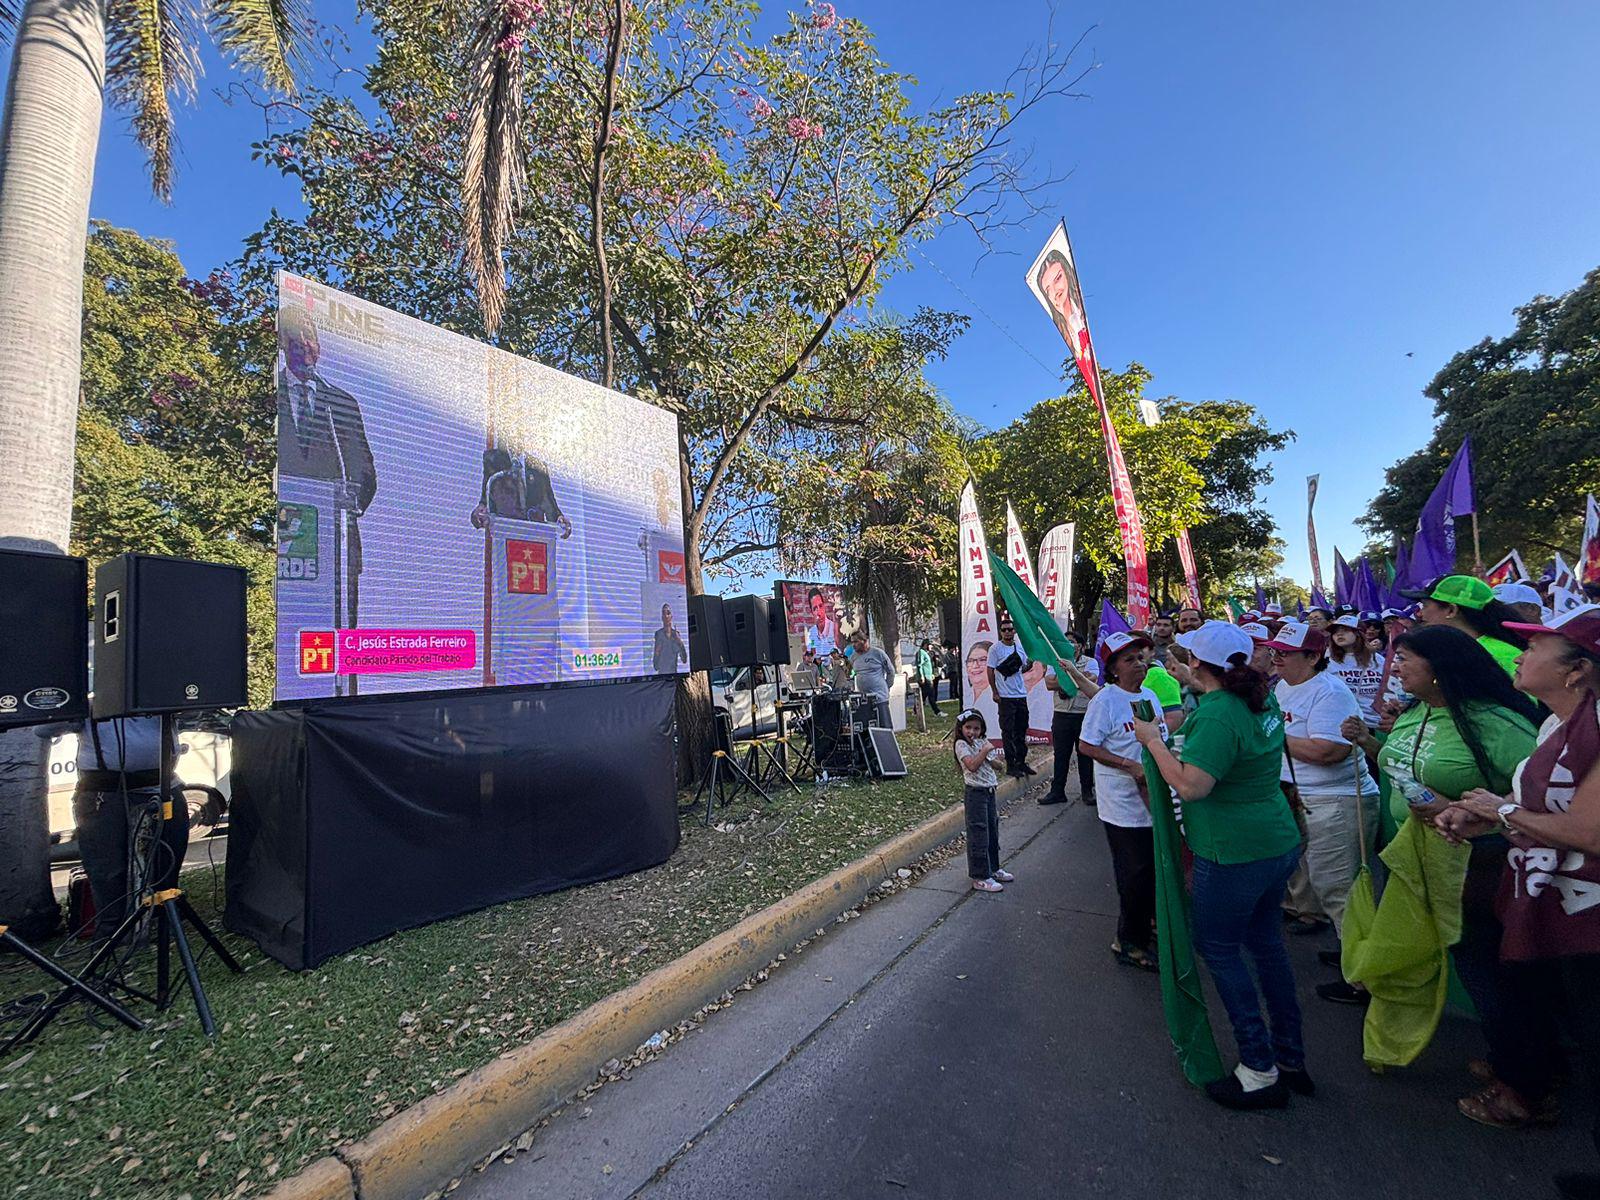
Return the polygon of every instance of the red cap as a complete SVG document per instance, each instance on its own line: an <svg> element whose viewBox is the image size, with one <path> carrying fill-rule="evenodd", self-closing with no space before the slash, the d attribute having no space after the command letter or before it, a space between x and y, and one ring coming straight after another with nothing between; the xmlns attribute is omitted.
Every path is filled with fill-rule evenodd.
<svg viewBox="0 0 1600 1200"><path fill-rule="evenodd" d="M1270 641L1266 643L1269 648L1290 653L1301 652L1320 655L1327 648L1328 638L1324 631L1299 622L1285 622Z"/></svg>
<svg viewBox="0 0 1600 1200"><path fill-rule="evenodd" d="M1591 604L1578 607L1556 616L1546 625L1527 623L1504 622L1505 627L1529 635L1550 635L1562 637L1590 653L1600 655L1600 604Z"/></svg>

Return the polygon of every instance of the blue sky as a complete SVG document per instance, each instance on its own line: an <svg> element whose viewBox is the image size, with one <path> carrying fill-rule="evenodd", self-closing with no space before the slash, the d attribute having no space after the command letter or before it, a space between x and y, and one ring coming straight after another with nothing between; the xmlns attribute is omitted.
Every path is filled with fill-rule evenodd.
<svg viewBox="0 0 1600 1200"><path fill-rule="evenodd" d="M1090 99L1055 104L1024 129L1042 173L1068 176L1047 195L1049 210L1069 219L1102 364L1117 368L1136 358L1154 372L1153 395L1244 399L1300 439L1272 463L1277 479L1264 493L1287 544L1286 572L1306 580L1304 476L1322 473L1318 528L1324 559L1364 541L1351 524L1381 483L1383 468L1427 439L1433 416L1420 390L1453 352L1511 327L1511 309L1535 294L1567 291L1600 261L1600 92L1592 84L1600 5L1573 0L1510 5L1461 0L1331 6L1270 3L1101 2L1058 5L1056 38L1069 41L1091 26L1082 61L1100 64L1083 86ZM973 325L934 377L961 412L998 426L1059 389L1052 376L1063 345L1021 279L1051 220L1044 218L981 261L972 238L953 232L927 251L944 276L921 260L888 287L887 302L906 311L922 303L971 313ZM262 119L249 105L225 106L207 90L197 108L181 113L182 158L173 207L150 200L139 154L114 116L102 140L93 215L175 242L188 269L198 275L231 257L274 205L294 210L294 190L248 156ZM869 22L889 63L918 77L926 101L999 84L1026 47L1043 39L1048 9L1036 0L990 0L982 6L945 0L840 0L839 11ZM214 62L209 88L227 84Z"/></svg>

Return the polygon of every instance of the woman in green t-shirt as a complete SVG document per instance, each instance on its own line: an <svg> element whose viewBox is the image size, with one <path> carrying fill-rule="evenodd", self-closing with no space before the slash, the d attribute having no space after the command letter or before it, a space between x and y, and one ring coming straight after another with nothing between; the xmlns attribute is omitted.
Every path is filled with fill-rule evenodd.
<svg viewBox="0 0 1600 1200"><path fill-rule="evenodd" d="M1396 638L1392 672L1417 702L1399 716L1381 746L1372 733L1347 721L1344 733L1376 756L1387 794L1389 822L1395 827L1416 820L1431 828L1433 819L1466 793L1483 788L1504 796L1518 765L1532 754L1536 741L1535 706L1502 671L1494 657L1469 634L1450 626L1429 624ZM1460 911L1460 939L1449 949L1456 973L1481 1015L1498 1012L1500 923L1493 910L1508 845L1498 832L1490 832L1456 851L1467 859L1461 894L1428 891L1426 901L1440 928L1454 927L1454 908Z"/></svg>
<svg viewBox="0 0 1600 1200"><path fill-rule="evenodd" d="M1453 627L1475 639L1503 669L1508 678L1514 675L1516 659L1527 646L1526 637L1507 624L1518 622L1518 614L1508 605L1496 598L1490 585L1474 576L1452 575L1434 581L1422 588L1401 593L1420 602L1420 620L1428 625Z"/></svg>
<svg viewBox="0 0 1600 1200"><path fill-rule="evenodd" d="M1230 1108L1284 1107L1290 1089L1307 1096L1315 1090L1305 1067L1300 1011L1282 929L1279 904L1301 854L1300 833L1278 781L1284 750L1284 723L1266 676L1249 665L1255 646L1249 634L1227 622L1212 621L1176 640L1192 657L1192 686L1199 695L1196 709L1181 726L1169 751L1153 723L1136 722L1135 733L1182 805L1181 825L1194 858L1191 916L1194 947L1205 960L1232 1024L1241 1062L1233 1074L1206 1087L1211 1098ZM1260 981L1260 995L1244 959L1248 952ZM1271 1023L1270 1032L1261 1012L1263 998Z"/></svg>

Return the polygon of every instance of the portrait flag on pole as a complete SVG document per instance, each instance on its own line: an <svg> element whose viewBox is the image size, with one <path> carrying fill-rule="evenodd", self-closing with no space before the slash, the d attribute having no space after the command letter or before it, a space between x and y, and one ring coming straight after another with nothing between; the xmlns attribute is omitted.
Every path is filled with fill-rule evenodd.
<svg viewBox="0 0 1600 1200"><path fill-rule="evenodd" d="M1037 589L1032 562L1016 516L1008 500L1006 508L1006 551L1008 564L1024 585L1037 593Z"/></svg>
<svg viewBox="0 0 1600 1200"><path fill-rule="evenodd" d="M1320 591L1323 584L1314 518L1314 506L1318 492L1320 476L1315 474L1307 477L1308 497L1308 544L1313 588Z"/></svg>
<svg viewBox="0 0 1600 1200"><path fill-rule="evenodd" d="M1141 518L1118 437L1105 402L1079 280L1064 220L1052 233L1027 273L1028 286L1062 335L1097 408L1106 447L1113 499L1126 568L1128 618L1140 629L1148 626L1150 613L1146 549Z"/></svg>
<svg viewBox="0 0 1600 1200"><path fill-rule="evenodd" d="M1058 627L1064 630L1069 627L1071 620L1072 575L1075 544L1075 523L1065 523L1054 526L1044 537L1039 554L1036 590L1041 600L1054 618Z"/></svg>
<svg viewBox="0 0 1600 1200"><path fill-rule="evenodd" d="M1202 609L1197 567L1188 529L1179 529L1176 535L1176 544L1184 576L1186 606L1198 610Z"/></svg>
<svg viewBox="0 0 1600 1200"><path fill-rule="evenodd" d="M1592 493L1587 496L1585 520L1578 572L1579 585L1600 584L1600 507Z"/></svg>

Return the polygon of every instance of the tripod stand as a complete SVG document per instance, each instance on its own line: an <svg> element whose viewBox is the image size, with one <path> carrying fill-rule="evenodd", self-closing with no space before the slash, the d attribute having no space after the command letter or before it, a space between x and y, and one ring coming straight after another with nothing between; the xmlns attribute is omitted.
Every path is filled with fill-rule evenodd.
<svg viewBox="0 0 1600 1200"><path fill-rule="evenodd" d="M154 996L122 983L113 984L120 990L164 1010L170 1007L172 992L170 953L175 944L206 1037L215 1036L215 1024L184 927L187 922L235 975L244 970L189 903L180 887L157 888L148 876L140 881L140 898L114 932L95 950L77 980L63 972L55 976L66 984L3 1049L32 1040L75 998L82 997L97 1004L137 1030L145 1026L82 981L91 977L143 923L148 911L157 924L157 984ZM174 713L161 716L161 783L160 802L163 820L173 819L176 729Z"/></svg>
<svg viewBox="0 0 1600 1200"><path fill-rule="evenodd" d="M743 789L749 789L769 803L771 798L761 786L736 760L731 751L732 740L726 718L719 713L716 719L716 743L709 766L687 811L692 812L703 795L706 800L705 825L709 827L714 805L720 804L724 806Z"/></svg>
<svg viewBox="0 0 1600 1200"><path fill-rule="evenodd" d="M13 951L58 982L64 985L63 990L52 1003L57 1010L75 996L94 1005L136 1031L143 1031L145 1024L117 1003L76 976L11 932L7 926L0 924L0 945ZM0 1056L37 1036L49 1019L40 1020L37 1014L30 1023L0 1046Z"/></svg>

